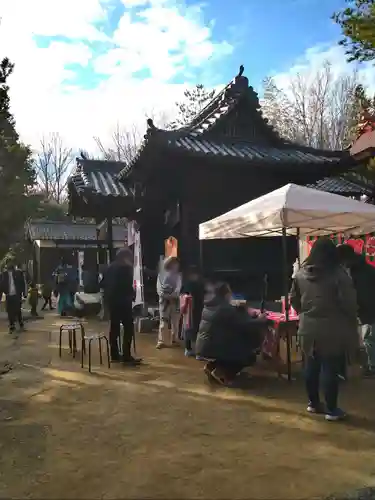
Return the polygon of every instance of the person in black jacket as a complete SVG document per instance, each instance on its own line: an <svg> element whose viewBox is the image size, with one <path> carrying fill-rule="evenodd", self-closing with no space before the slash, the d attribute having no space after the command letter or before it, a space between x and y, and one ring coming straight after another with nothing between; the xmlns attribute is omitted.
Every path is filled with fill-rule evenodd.
<svg viewBox="0 0 375 500"><path fill-rule="evenodd" d="M139 364L140 360L135 359L131 354L131 345L134 334L134 328L132 306L135 292L133 285L133 257L132 252L127 247L118 251L115 261L109 265L104 274L101 285L104 292L104 301L108 308L110 319L110 344L112 361L120 361L118 345L118 339L120 335L120 324L122 323L124 331L123 342L122 359L124 363L133 365Z"/></svg>
<svg viewBox="0 0 375 500"><path fill-rule="evenodd" d="M188 271L182 287L181 294L186 294L192 296L192 301L191 322L190 327L184 331L185 351L185 356L195 356L195 352L192 348L192 343L196 341L197 336L204 306L205 284L197 267L192 266Z"/></svg>
<svg viewBox="0 0 375 500"><path fill-rule="evenodd" d="M196 354L202 358L211 360L206 364L204 371L209 378L213 377L219 383L225 385L233 382L238 373L245 367L253 365L256 361L256 352L260 349L263 339L263 333L267 320L262 315L255 319L249 315L246 310L231 305L232 292L229 286L224 283L214 284L213 295L207 298L203 311L196 344Z"/></svg>
<svg viewBox="0 0 375 500"><path fill-rule="evenodd" d="M0 280L0 297L4 293L6 297L6 306L9 323L9 333L14 333L16 321L18 322L21 330L24 330L24 323L22 315L22 296L27 297L27 289L24 274L21 270L15 268L14 262L9 262L5 271L1 273Z"/></svg>
<svg viewBox="0 0 375 500"><path fill-rule="evenodd" d="M362 255L358 255L350 245L342 244L337 247L340 260L351 276L357 294L358 316L361 324L363 345L366 352L366 365L364 368L364 375L370 377L375 376L375 269L368 263Z"/></svg>

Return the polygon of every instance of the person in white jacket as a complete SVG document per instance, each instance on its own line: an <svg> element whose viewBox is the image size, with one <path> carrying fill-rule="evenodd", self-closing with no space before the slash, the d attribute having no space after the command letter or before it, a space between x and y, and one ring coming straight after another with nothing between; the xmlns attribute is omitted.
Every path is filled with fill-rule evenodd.
<svg viewBox="0 0 375 500"><path fill-rule="evenodd" d="M159 298L159 303L160 321L157 348L160 349L171 345L177 342L180 316L179 309L179 297L182 283L178 259L174 257L168 257L162 264L157 280L157 291Z"/></svg>

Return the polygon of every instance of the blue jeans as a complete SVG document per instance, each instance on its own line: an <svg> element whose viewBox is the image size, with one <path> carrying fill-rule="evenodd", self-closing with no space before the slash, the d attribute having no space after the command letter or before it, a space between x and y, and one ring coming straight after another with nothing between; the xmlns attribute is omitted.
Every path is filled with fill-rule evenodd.
<svg viewBox="0 0 375 500"><path fill-rule="evenodd" d="M342 355L336 356L322 356L315 352L312 356L307 357L305 367L305 381L308 397L311 405L317 408L320 404L320 398L319 394L320 384L320 376L322 372L323 389L327 410L332 411L336 410L337 406L339 387L339 380L338 376L342 363Z"/></svg>
<svg viewBox="0 0 375 500"><path fill-rule="evenodd" d="M367 367L371 370L375 370L375 324L370 325L368 324L366 325L362 325L362 333L363 345L366 352L367 360Z"/></svg>
<svg viewBox="0 0 375 500"><path fill-rule="evenodd" d="M73 307L73 305L70 292L65 291L59 294L58 305L58 312L60 315L67 312L67 311Z"/></svg>

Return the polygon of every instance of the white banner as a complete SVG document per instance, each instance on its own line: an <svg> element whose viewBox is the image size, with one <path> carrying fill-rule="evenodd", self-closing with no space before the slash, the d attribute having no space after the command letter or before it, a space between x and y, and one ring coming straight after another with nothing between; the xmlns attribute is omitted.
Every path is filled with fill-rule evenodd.
<svg viewBox="0 0 375 500"><path fill-rule="evenodd" d="M79 279L79 283L82 288L83 285L83 274L82 274L84 262L84 253L83 251L79 251L77 256L78 258L78 267Z"/></svg>
<svg viewBox="0 0 375 500"><path fill-rule="evenodd" d="M127 227L128 231L127 240L127 245L130 246L131 246L136 243L135 242L137 232L135 228L135 221L129 221Z"/></svg>
<svg viewBox="0 0 375 500"><path fill-rule="evenodd" d="M136 231L134 237L134 269L133 280L134 286L136 293L135 301L133 303L133 307L139 305L143 305L144 303L143 275L142 253L141 246L140 232Z"/></svg>

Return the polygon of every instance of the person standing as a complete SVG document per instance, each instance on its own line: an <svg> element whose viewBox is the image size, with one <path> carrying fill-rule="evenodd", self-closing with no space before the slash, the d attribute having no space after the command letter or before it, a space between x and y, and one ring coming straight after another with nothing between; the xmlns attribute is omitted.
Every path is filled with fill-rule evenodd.
<svg viewBox="0 0 375 500"><path fill-rule="evenodd" d="M66 316L73 307L73 303L71 297L71 289L69 281L69 269L66 263L64 258L61 258L60 264L53 274L54 274L56 287L56 292L58 296L58 311L61 316Z"/></svg>
<svg viewBox="0 0 375 500"><path fill-rule="evenodd" d="M47 282L42 285L42 295L44 302L43 307L42 305L41 310L45 310L48 304L50 310L54 310L52 303L52 290L53 288L50 282L47 281Z"/></svg>
<svg viewBox="0 0 375 500"><path fill-rule="evenodd" d="M159 307L160 321L158 339L156 348L161 349L177 343L180 319L179 304L179 297L182 283L181 279L181 275L179 271L179 260L175 257L168 257L162 264L157 279L157 293L159 297Z"/></svg>
<svg viewBox="0 0 375 500"><path fill-rule="evenodd" d="M1 294L4 293L6 297L6 307L9 323L9 333L13 333L15 330L16 321L19 323L20 330L24 330L24 323L22 313L22 297L27 297L27 288L24 274L20 269L16 269L13 261L8 263L7 268L1 275L0 280L0 288Z"/></svg>
<svg viewBox="0 0 375 500"><path fill-rule="evenodd" d="M299 315L299 326L298 333L302 350L305 358L305 377L306 389L309 401L307 411L311 413L323 413L327 421L335 421L343 419L346 415L338 406L339 382L339 375L344 355L358 348L357 319L357 297L351 278L340 264L338 253L334 244L329 238L320 238L314 243L310 254L296 274L292 284L291 297L291 304ZM319 394L320 376L321 371L323 375L323 387L326 406L322 405Z"/></svg>
<svg viewBox="0 0 375 500"><path fill-rule="evenodd" d="M184 329L183 333L185 345L185 356L195 356L195 353L193 349L193 343L195 343L197 336L204 306L205 286L204 282L197 267L193 266L187 271L186 280L183 284L181 291L181 294L186 295L191 297L191 312L188 327Z"/></svg>
<svg viewBox="0 0 375 500"><path fill-rule="evenodd" d="M120 361L118 345L118 340L120 336L120 326L122 323L124 333L123 337L122 356L122 361L128 365L138 365L142 360L134 358L131 354L131 345L134 335L134 327L132 306L134 298L135 292L133 285L133 255L129 248L125 248L118 251L114 262L109 265L104 274L101 284L104 294L104 302L108 308L110 319L110 341L111 357L112 361Z"/></svg>
<svg viewBox="0 0 375 500"><path fill-rule="evenodd" d="M358 317L361 324L361 329L363 345L366 355L366 364L364 367L364 377L375 377L375 271L374 267L367 263L362 255L358 255L350 245L342 244L337 247L340 261L347 270L352 279L357 294L358 310Z"/></svg>

